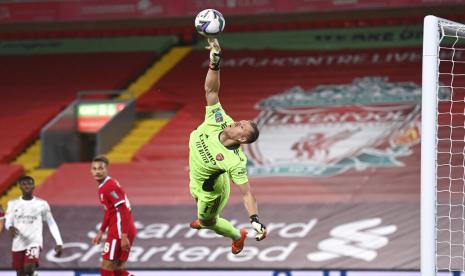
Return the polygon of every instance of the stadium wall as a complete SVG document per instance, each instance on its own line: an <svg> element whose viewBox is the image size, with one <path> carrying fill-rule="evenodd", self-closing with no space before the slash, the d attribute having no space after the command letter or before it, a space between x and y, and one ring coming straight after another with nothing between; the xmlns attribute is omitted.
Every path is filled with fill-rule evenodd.
<svg viewBox="0 0 465 276"><path fill-rule="evenodd" d="M380 0L375 3L370 0L363 0L340 3L336 1L313 1L309 3L305 1L228 1L224 0L218 1L181 1L159 0L152 4L150 1L142 2L135 0L121 0L115 3L109 3L105 1L62 1L43 0L39 1L4 1L0 7L2 14L0 22L50 22L102 20L127 19L166 18L191 16L204 9L213 8L220 10L227 15L249 15L254 14L259 15L265 13L276 14L291 13L337 11L352 11L370 9L385 9L447 5L462 4L464 0L431 0L427 1L417 0Z"/></svg>

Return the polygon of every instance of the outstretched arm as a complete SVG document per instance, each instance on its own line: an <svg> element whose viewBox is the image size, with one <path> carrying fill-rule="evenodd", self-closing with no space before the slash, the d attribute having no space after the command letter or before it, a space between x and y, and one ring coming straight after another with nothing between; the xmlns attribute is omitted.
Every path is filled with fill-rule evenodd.
<svg viewBox="0 0 465 276"><path fill-rule="evenodd" d="M221 49L217 39L215 38L208 38L209 47L206 48L210 50L210 60L209 69L205 81L205 88L207 105L211 106L217 104L219 100L220 77L220 69L221 53Z"/></svg>
<svg viewBox="0 0 465 276"><path fill-rule="evenodd" d="M248 182L240 185L236 185L238 186L241 193L244 205L248 213L248 216L257 215L258 213L258 209L256 200L250 189L250 186Z"/></svg>
<svg viewBox="0 0 465 276"><path fill-rule="evenodd" d="M256 231L256 240L259 241L265 238L267 234L266 228L264 224L259 221L258 213L258 209L256 200L250 189L249 182L236 186L238 186L241 193L244 205L248 213L250 221L254 230Z"/></svg>

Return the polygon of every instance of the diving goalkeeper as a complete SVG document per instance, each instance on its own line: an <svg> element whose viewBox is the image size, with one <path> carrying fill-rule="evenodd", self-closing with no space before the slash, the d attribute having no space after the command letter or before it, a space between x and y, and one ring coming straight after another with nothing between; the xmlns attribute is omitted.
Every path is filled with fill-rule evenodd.
<svg viewBox="0 0 465 276"><path fill-rule="evenodd" d="M238 230L227 220L219 216L228 201L230 192L230 179L238 187L241 193L244 205L247 211L252 227L256 232L256 240L263 240L266 236L266 228L259 220L256 200L250 189L247 174L247 159L240 145L251 143L257 140L259 133L257 126L254 122L245 120L235 121L225 113L219 101L221 48L216 38L208 38L210 54L210 63L205 82L206 101L205 116L204 122L190 134L189 149L190 192L197 204L197 213L198 219L191 222L190 227L196 229L208 228L214 231L218 234L232 239L232 253L237 254L242 251L247 234L246 228Z"/></svg>

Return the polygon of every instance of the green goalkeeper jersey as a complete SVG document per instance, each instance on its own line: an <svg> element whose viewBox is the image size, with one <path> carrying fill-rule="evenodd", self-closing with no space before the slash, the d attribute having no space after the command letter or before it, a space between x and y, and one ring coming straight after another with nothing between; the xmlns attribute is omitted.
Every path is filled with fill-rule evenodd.
<svg viewBox="0 0 465 276"><path fill-rule="evenodd" d="M235 184L240 185L248 182L247 171L246 165L248 160L240 146L234 149L228 149L219 141L219 136L223 129L235 121L225 113L220 103L210 106L206 106L205 119L203 123L195 130L190 134L189 147L189 152L190 186L191 190L200 191L195 194L200 197L212 198L226 190L224 185L229 185L229 179L232 179Z"/></svg>

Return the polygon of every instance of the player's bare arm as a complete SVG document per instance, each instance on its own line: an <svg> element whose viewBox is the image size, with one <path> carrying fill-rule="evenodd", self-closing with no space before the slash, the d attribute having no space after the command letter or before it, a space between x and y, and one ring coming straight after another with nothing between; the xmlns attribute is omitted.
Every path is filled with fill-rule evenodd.
<svg viewBox="0 0 465 276"><path fill-rule="evenodd" d="M254 195L252 193L248 182L237 186L240 190L244 205L247 211L253 228L256 232L256 240L258 241L262 240L266 237L267 233L265 225L259 221L258 212L257 202Z"/></svg>
<svg viewBox="0 0 465 276"><path fill-rule="evenodd" d="M244 205L248 213L249 217L253 215L258 213L258 209L256 200L250 189L250 186L248 182L247 183L239 185L237 185L241 193Z"/></svg>
<svg viewBox="0 0 465 276"><path fill-rule="evenodd" d="M109 212L106 210L105 210L101 225L99 230L96 236L92 241L92 244L97 245L95 244L100 244L102 237L106 230L108 226L109 222Z"/></svg>
<svg viewBox="0 0 465 276"><path fill-rule="evenodd" d="M210 62L209 69L205 81L205 88L207 105L216 105L219 101L220 77L220 70L219 70L221 58L221 49L217 39L213 38L208 39L209 46L206 48L210 50Z"/></svg>
<svg viewBox="0 0 465 276"><path fill-rule="evenodd" d="M93 238L92 243L94 245L100 244L103 234L103 233L100 229L97 233L97 235Z"/></svg>
<svg viewBox="0 0 465 276"><path fill-rule="evenodd" d="M17 236L18 234L19 236L19 232L18 229L13 226L9 227L8 231L9 231L11 238L13 238Z"/></svg>
<svg viewBox="0 0 465 276"><path fill-rule="evenodd" d="M62 254L62 249L63 249L62 245L56 245L54 249L55 251L55 255L56 257L60 257Z"/></svg>
<svg viewBox="0 0 465 276"><path fill-rule="evenodd" d="M130 248L130 242L128 238L128 235L125 233L122 234L121 243L121 249L125 251L128 251Z"/></svg>

